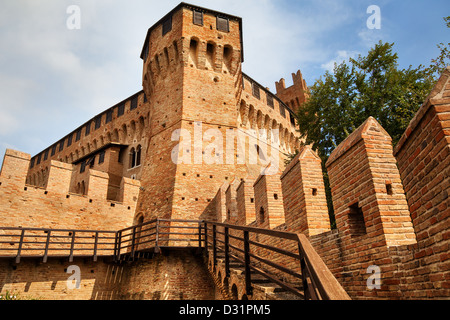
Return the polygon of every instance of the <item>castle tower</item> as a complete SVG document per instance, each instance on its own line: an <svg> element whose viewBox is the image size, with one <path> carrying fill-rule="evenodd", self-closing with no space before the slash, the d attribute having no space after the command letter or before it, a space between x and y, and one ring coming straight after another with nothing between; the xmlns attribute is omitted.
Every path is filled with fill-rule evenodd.
<svg viewBox="0 0 450 320"><path fill-rule="evenodd" d="M287 105L296 113L297 113L299 106L305 102L308 96L306 82L303 78L299 69L296 73L292 73L293 85L287 88L286 89L285 79L281 78L279 82L276 82L276 95Z"/></svg>
<svg viewBox="0 0 450 320"><path fill-rule="evenodd" d="M138 207L147 217L187 218L198 218L224 182L236 175L240 178L246 176L244 165L238 173L234 159L228 162L223 150L229 147L225 139L228 130L237 129L237 109L241 79L242 45L241 18L181 3L153 26L148 31L141 56L143 60L143 85L146 96L151 106L150 127L147 133L149 143L142 169L142 187Z"/></svg>

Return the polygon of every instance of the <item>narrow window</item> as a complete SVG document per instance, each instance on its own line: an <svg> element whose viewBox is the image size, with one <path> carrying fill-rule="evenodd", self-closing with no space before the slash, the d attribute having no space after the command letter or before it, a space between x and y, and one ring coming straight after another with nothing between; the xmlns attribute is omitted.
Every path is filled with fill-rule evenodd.
<svg viewBox="0 0 450 320"><path fill-rule="evenodd" d="M273 96L272 96L268 93L266 93L267 101L267 105L273 109L274 109L274 105Z"/></svg>
<svg viewBox="0 0 450 320"><path fill-rule="evenodd" d="M106 114L106 120L105 122L106 124L112 121L113 110L108 110Z"/></svg>
<svg viewBox="0 0 450 320"><path fill-rule="evenodd" d="M123 115L124 113L125 106L126 105L122 104L118 106L118 110L117 117L119 117Z"/></svg>
<svg viewBox="0 0 450 320"><path fill-rule="evenodd" d="M41 155L40 153L37 157L36 165L37 163L37 165L40 164L41 160L42 153Z"/></svg>
<svg viewBox="0 0 450 320"><path fill-rule="evenodd" d="M317 188L312 188L312 195L315 196L317 195Z"/></svg>
<svg viewBox="0 0 450 320"><path fill-rule="evenodd" d="M283 104L282 106L281 102L279 105L280 111L280 115L285 118L286 118L285 108Z"/></svg>
<svg viewBox="0 0 450 320"><path fill-rule="evenodd" d="M295 118L293 114L291 112L290 115L290 121L293 126L295 126Z"/></svg>
<svg viewBox="0 0 450 320"><path fill-rule="evenodd" d="M144 49L143 58L144 56L144 61L145 63L147 59L149 54L149 45L150 44L146 43Z"/></svg>
<svg viewBox="0 0 450 320"><path fill-rule="evenodd" d="M172 16L170 16L163 22L162 27L162 34L163 36L172 30Z"/></svg>
<svg viewBox="0 0 450 320"><path fill-rule="evenodd" d="M76 141L79 141L81 137L81 129L79 129L76 133Z"/></svg>
<svg viewBox="0 0 450 320"><path fill-rule="evenodd" d="M263 207L261 207L260 210L259 214L260 222L260 223L264 223L265 219L265 212Z"/></svg>
<svg viewBox="0 0 450 320"><path fill-rule="evenodd" d="M130 108L130 110L133 110L137 108L138 104L138 98L137 96L133 98L132 97Z"/></svg>
<svg viewBox="0 0 450 320"><path fill-rule="evenodd" d="M142 148L141 145L139 145L136 150L136 166L140 166L141 164L141 152Z"/></svg>
<svg viewBox="0 0 450 320"><path fill-rule="evenodd" d="M48 159L49 149L47 149L44 154L44 161Z"/></svg>
<svg viewBox="0 0 450 320"><path fill-rule="evenodd" d="M56 151L56 149L57 145L53 145L52 148L51 152L51 156L55 155Z"/></svg>
<svg viewBox="0 0 450 320"><path fill-rule="evenodd" d="M386 190L388 195L393 195L393 191L392 184L388 183L387 185L386 183Z"/></svg>
<svg viewBox="0 0 450 320"><path fill-rule="evenodd" d="M131 156L129 157L130 163L130 168L134 168L136 165L136 152L134 148L132 148L129 155Z"/></svg>
<svg viewBox="0 0 450 320"><path fill-rule="evenodd" d="M33 168L34 166L35 158L32 158L30 162L30 168Z"/></svg>
<svg viewBox="0 0 450 320"><path fill-rule="evenodd" d="M253 96L257 98L258 99L260 99L260 90L259 86L255 83L252 83L252 92Z"/></svg>
<svg viewBox="0 0 450 320"><path fill-rule="evenodd" d="M90 122L86 125L85 130L85 136L89 135L90 134L91 124Z"/></svg>
<svg viewBox="0 0 450 320"><path fill-rule="evenodd" d="M105 155L105 151L103 150L99 155L99 159L98 164L100 164L104 162Z"/></svg>
<svg viewBox="0 0 450 320"><path fill-rule="evenodd" d="M71 134L68 136L67 147L71 146L72 142L73 135Z"/></svg>
<svg viewBox="0 0 450 320"><path fill-rule="evenodd" d="M229 32L229 19L221 17L217 17L217 30L224 32Z"/></svg>
<svg viewBox="0 0 450 320"><path fill-rule="evenodd" d="M61 142L60 140L59 151L63 151L64 147L65 140L63 139Z"/></svg>
<svg viewBox="0 0 450 320"><path fill-rule="evenodd" d="M100 116L96 118L95 121L95 130L99 129L101 126L101 116Z"/></svg>
<svg viewBox="0 0 450 320"><path fill-rule="evenodd" d="M203 12L195 10L193 12L193 24L203 26Z"/></svg>
<svg viewBox="0 0 450 320"><path fill-rule="evenodd" d="M355 203L349 207L348 222L350 230L352 237L360 236L366 234L366 229L364 220L364 216L361 208L360 208L358 203Z"/></svg>
<svg viewBox="0 0 450 320"><path fill-rule="evenodd" d="M86 161L82 161L84 162L81 162L80 169L80 173L86 172L85 171L86 165Z"/></svg>

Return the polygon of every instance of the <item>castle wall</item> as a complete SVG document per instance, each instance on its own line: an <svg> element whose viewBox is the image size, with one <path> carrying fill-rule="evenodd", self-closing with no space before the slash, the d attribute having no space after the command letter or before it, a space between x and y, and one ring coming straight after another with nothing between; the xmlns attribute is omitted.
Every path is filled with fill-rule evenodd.
<svg viewBox="0 0 450 320"><path fill-rule="evenodd" d="M302 146L299 153L289 164L281 176L281 180L284 203L284 208L286 223L289 232L304 233L309 236L326 232L330 230L330 224L326 199L321 162L320 158L313 152L309 146Z"/></svg>
<svg viewBox="0 0 450 320"><path fill-rule="evenodd" d="M30 258L21 260L21 264L13 264L9 259L0 259L0 294L16 294L20 300L32 299L45 300L209 300L222 299L212 282L202 258L190 252L171 252L166 255L158 255L150 259L142 259L136 262L121 264L113 263L109 260L100 258L96 263L89 259L77 258L72 262L63 259L51 258L44 264L39 260ZM75 287L76 281L72 278L75 274L71 267L79 268L79 288Z"/></svg>
<svg viewBox="0 0 450 320"><path fill-rule="evenodd" d="M30 156L11 150L7 150L5 156L0 177L0 211L2 215L2 227L11 227L59 228L68 229L97 230L108 230L115 231L132 225L140 183L136 181L130 184L127 179L121 189L123 202L107 201L106 197L108 188L108 177L106 173L89 169L85 196L68 192L72 173L72 165L51 160L49 174L49 182L46 189L25 184L26 173L28 169Z"/></svg>

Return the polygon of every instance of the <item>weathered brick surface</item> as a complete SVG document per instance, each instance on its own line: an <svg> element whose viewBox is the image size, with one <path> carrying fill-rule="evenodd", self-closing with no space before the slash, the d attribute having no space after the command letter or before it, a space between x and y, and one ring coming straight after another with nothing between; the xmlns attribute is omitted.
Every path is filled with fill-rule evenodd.
<svg viewBox="0 0 450 320"><path fill-rule="evenodd" d="M286 168L281 177L282 188L286 223L288 231L300 233L304 233L308 236L330 231L330 224L326 200L321 163L320 158L313 152L309 146L305 146L301 148L299 153Z"/></svg>

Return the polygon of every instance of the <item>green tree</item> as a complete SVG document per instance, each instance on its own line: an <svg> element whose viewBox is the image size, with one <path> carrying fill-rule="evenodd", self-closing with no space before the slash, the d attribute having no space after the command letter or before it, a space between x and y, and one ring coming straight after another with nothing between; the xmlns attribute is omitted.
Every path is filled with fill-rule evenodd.
<svg viewBox="0 0 450 320"><path fill-rule="evenodd" d="M313 149L317 150L324 165L333 150L350 134L354 131L370 116L375 117L391 136L394 144L398 141L416 112L432 88L434 83L429 70L421 65L416 68L399 69L397 62L398 58L397 54L393 52L394 43L384 43L380 42L364 56L360 56L356 59L351 59L335 65L333 73L327 72L310 87L310 99L300 107L297 116L300 133L306 144L311 144ZM324 170L324 177L331 220L334 221L331 198L326 170Z"/></svg>
<svg viewBox="0 0 450 320"><path fill-rule="evenodd" d="M435 81L437 81L441 74L444 70L450 63L450 43L444 44L445 43L441 43L437 45L437 46L440 51L440 55L436 58L431 60L431 64L428 68L428 71L431 78ZM443 18L446 23L447 28L450 28L450 16L448 16Z"/></svg>

